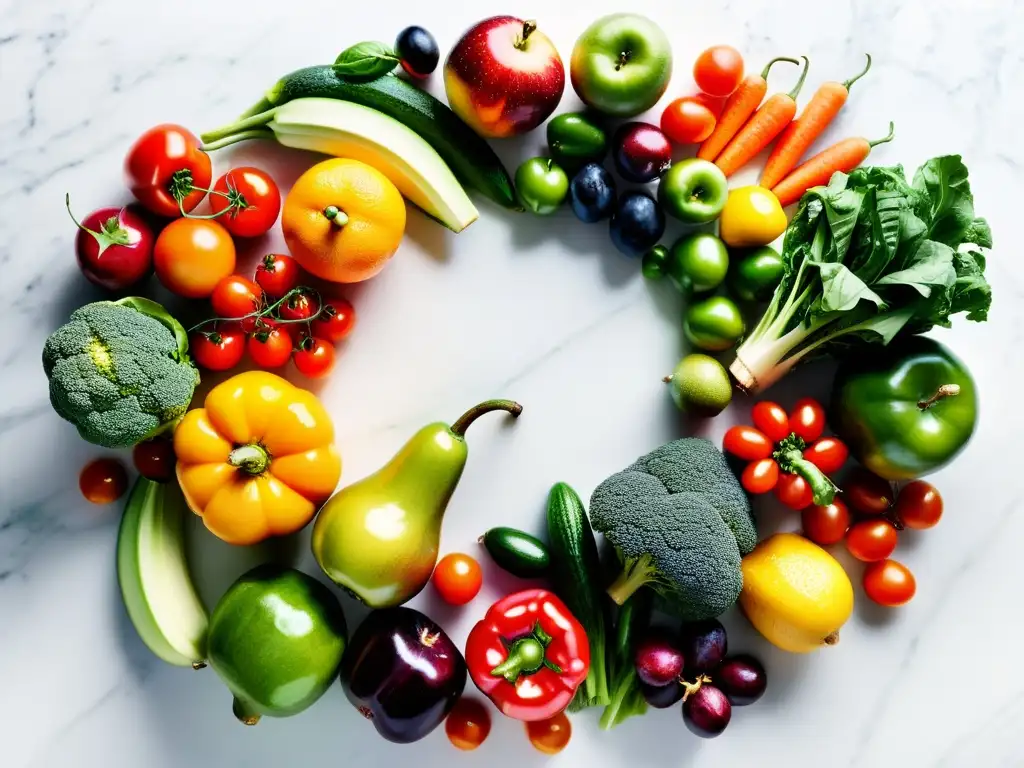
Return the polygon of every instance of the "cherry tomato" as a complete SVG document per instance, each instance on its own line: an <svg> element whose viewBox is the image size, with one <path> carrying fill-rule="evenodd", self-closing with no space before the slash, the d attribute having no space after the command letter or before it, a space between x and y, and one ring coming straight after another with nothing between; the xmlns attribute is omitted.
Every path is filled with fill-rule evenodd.
<svg viewBox="0 0 1024 768"><path fill-rule="evenodd" d="M533 747L541 752L551 755L561 752L568 744L571 738L571 723L563 711L555 715L551 718L544 720L527 722L525 725L528 737Z"/></svg>
<svg viewBox="0 0 1024 768"><path fill-rule="evenodd" d="M801 516L804 535L813 542L823 546L835 544L842 540L850 526L851 518L850 512L844 503L837 498L831 504L822 506L813 505L804 509Z"/></svg>
<svg viewBox="0 0 1024 768"><path fill-rule="evenodd" d="M771 457L749 463L741 474L741 485L750 494L762 494L772 490L778 482L780 473L778 465Z"/></svg>
<svg viewBox="0 0 1024 768"><path fill-rule="evenodd" d="M679 144L693 144L702 142L710 136L716 125L716 117L708 105L693 97L682 97L671 102L662 113L660 124L662 131L673 141Z"/></svg>
<svg viewBox="0 0 1024 768"><path fill-rule="evenodd" d="M256 365L265 369L271 369L278 368L286 364L292 355L293 347L293 338L288 332L279 327L261 322L248 338L247 347L250 356Z"/></svg>
<svg viewBox="0 0 1024 768"><path fill-rule="evenodd" d="M338 298L325 301L321 312L312 324L312 333L316 336L337 343L347 337L354 327L356 320L355 310L347 300Z"/></svg>
<svg viewBox="0 0 1024 768"><path fill-rule="evenodd" d="M236 325L222 323L213 330L193 332L190 336L189 347L196 364L201 368L212 371L223 371L232 369L241 362L246 348L246 339L244 331Z"/></svg>
<svg viewBox="0 0 1024 768"><path fill-rule="evenodd" d="M209 155L200 149L200 140L183 126L172 124L160 124L146 131L131 147L126 157L124 168L126 183L132 193L144 207L156 214L167 217L179 217L183 207L186 212L193 210L206 196L212 177L212 167Z"/></svg>
<svg viewBox="0 0 1024 768"><path fill-rule="evenodd" d="M843 491L846 502L856 511L866 515L880 515L888 511L894 501L893 492L889 483L882 478L870 472L862 467L858 467L843 484Z"/></svg>
<svg viewBox="0 0 1024 768"><path fill-rule="evenodd" d="M461 697L456 703L445 721L445 731L451 743L460 750L471 751L477 748L485 741L491 730L491 717L486 707L479 701L473 698Z"/></svg>
<svg viewBox="0 0 1024 768"><path fill-rule="evenodd" d="M849 455L849 451L843 442L834 437L826 437L818 440L809 446L803 453L804 457L824 473L828 475L835 473L844 465Z"/></svg>
<svg viewBox="0 0 1024 768"><path fill-rule="evenodd" d="M921 480L916 480L909 483L900 491L895 504L895 515L907 528L916 529L927 529L937 525L943 513L943 500L937 489L931 484Z"/></svg>
<svg viewBox="0 0 1024 768"><path fill-rule="evenodd" d="M885 519L877 518L855 523L848 531L846 539L846 547L853 557L864 562L874 562L886 559L894 552L898 542L898 532L892 523Z"/></svg>
<svg viewBox="0 0 1024 768"><path fill-rule="evenodd" d="M217 180L210 198L211 207L214 214L219 214L218 221L235 237L255 237L265 234L277 220L281 207L281 194L275 182L264 171L251 167L240 167L229 171Z"/></svg>
<svg viewBox="0 0 1024 768"><path fill-rule="evenodd" d="M751 427L738 425L730 428L726 433L723 440L723 450L743 460L752 461L768 458L772 455L773 445L763 433Z"/></svg>
<svg viewBox="0 0 1024 768"><path fill-rule="evenodd" d="M703 51L695 62L693 76L699 88L706 93L715 96L728 96L735 90L743 76L744 64L741 54L733 46L717 45Z"/></svg>
<svg viewBox="0 0 1024 768"><path fill-rule="evenodd" d="M791 509L801 511L813 503L813 493L810 486L802 476L783 472L780 476L774 490L778 500Z"/></svg>
<svg viewBox="0 0 1024 768"><path fill-rule="evenodd" d="M86 465L80 473L79 482L80 491L89 502L96 504L104 504L113 502L120 498L127 490L128 482L127 472L121 462L112 458L99 458Z"/></svg>
<svg viewBox="0 0 1024 768"><path fill-rule="evenodd" d="M717 121L723 111L727 99L724 97L713 96L703 92L698 92L697 94L690 97L709 109Z"/></svg>
<svg viewBox="0 0 1024 768"><path fill-rule="evenodd" d="M752 413L753 425L769 438L774 444L789 436L791 432L788 416L783 408L776 403L768 401L760 401L753 406Z"/></svg>
<svg viewBox="0 0 1024 768"><path fill-rule="evenodd" d="M296 367L302 374L310 378L321 378L327 375L334 366L335 358L335 349L331 343L318 338L306 336L300 339L298 347L295 351L293 356Z"/></svg>
<svg viewBox="0 0 1024 768"><path fill-rule="evenodd" d="M811 398L805 398L798 401L789 417L790 428L792 432L796 434L808 443L812 443L820 438L824 431L826 420L825 412L821 404Z"/></svg>
<svg viewBox="0 0 1024 768"><path fill-rule="evenodd" d="M906 566L896 561L887 559L872 563L865 569L863 576L863 585L866 595L873 601L883 606L894 607L906 604L912 599L916 591L916 581L911 571Z"/></svg>
<svg viewBox="0 0 1024 768"><path fill-rule="evenodd" d="M278 311L282 319L291 321L308 319L314 315L318 308L317 300L312 296L305 292L291 294L279 307Z"/></svg>
<svg viewBox="0 0 1024 768"><path fill-rule="evenodd" d="M175 475L175 468L176 458L173 448L172 440L164 438L156 438L136 444L132 452L133 464L140 475L156 482L169 482Z"/></svg>
<svg viewBox="0 0 1024 768"><path fill-rule="evenodd" d="M433 585L443 600L452 605L463 605L471 601L480 591L482 584L482 571L477 561L468 555L460 553L451 553L442 558L437 564L431 578Z"/></svg>
<svg viewBox="0 0 1024 768"><path fill-rule="evenodd" d="M298 264L291 256L280 254L267 254L262 260L255 272L255 281L270 298L279 299L298 286L300 278L300 269Z"/></svg>
<svg viewBox="0 0 1024 768"><path fill-rule="evenodd" d="M220 280L215 286L210 299L214 313L219 317L235 319L242 318L259 310L262 298L262 289L252 281L239 275L231 275ZM243 331L251 332L255 324L255 318L247 318L242 324Z"/></svg>
<svg viewBox="0 0 1024 768"><path fill-rule="evenodd" d="M155 271L161 283L171 292L187 298L208 298L220 280L230 275L235 270L236 256L234 244L229 233L217 221L191 218L184 218L173 221L164 228L156 240L153 257Z"/></svg>

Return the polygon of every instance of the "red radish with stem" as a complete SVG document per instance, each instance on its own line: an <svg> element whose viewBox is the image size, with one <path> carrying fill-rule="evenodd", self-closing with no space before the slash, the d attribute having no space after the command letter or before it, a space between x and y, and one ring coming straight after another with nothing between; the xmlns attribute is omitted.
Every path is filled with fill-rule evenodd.
<svg viewBox="0 0 1024 768"><path fill-rule="evenodd" d="M75 242L75 251L79 266L86 278L95 284L112 291L126 288L136 283L148 274L152 266L152 255L155 238L151 228L140 215L129 207L116 208L112 207L99 209L91 213L80 222L71 213L70 196L66 194L66 207L79 230Z"/></svg>

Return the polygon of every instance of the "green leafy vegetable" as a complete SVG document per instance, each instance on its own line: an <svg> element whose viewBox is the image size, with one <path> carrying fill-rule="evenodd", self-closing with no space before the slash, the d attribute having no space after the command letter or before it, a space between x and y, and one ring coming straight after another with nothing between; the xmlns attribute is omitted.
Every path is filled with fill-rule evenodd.
<svg viewBox="0 0 1024 768"><path fill-rule="evenodd" d="M375 41L367 41L353 45L342 52L337 58L333 66L335 73L340 76L363 80L372 80L387 74L393 70L399 61L393 50L383 43Z"/></svg>
<svg viewBox="0 0 1024 768"><path fill-rule="evenodd" d="M813 355L832 353L852 344L888 343L898 335L923 333L936 326L949 327L953 315L965 313L969 321L985 321L991 301L991 288L984 276L985 258L981 250L992 246L992 233L986 220L975 216L967 169L959 156L934 157L917 170L911 183L907 182L902 167L864 167L848 174L836 173L827 186L813 188L805 194L785 234L782 257L787 269L762 319L738 349L730 372L751 393L769 387L800 361Z"/></svg>

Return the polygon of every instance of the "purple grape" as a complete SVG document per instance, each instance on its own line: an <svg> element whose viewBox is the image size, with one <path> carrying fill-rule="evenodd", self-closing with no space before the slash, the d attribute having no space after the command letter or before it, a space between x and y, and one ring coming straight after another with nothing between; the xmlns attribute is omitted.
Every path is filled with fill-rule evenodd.
<svg viewBox="0 0 1024 768"><path fill-rule="evenodd" d="M690 731L704 738L713 738L722 733L730 722L732 709L729 699L720 689L709 683L702 683L696 691L685 696L682 708L683 720Z"/></svg>
<svg viewBox="0 0 1024 768"><path fill-rule="evenodd" d="M694 676L714 671L722 662L727 652L727 638L726 631L722 624L713 618L701 621L688 623L683 626L680 645L686 664L685 668L687 675Z"/></svg>
<svg viewBox="0 0 1024 768"><path fill-rule="evenodd" d="M664 631L654 630L641 640L637 647L635 662L637 674L641 681L655 687L668 685L677 681L683 670L684 664L684 657L677 645Z"/></svg>
<svg viewBox="0 0 1024 768"><path fill-rule="evenodd" d="M766 690L767 680L765 669L758 660L748 655L739 655L726 659L715 673L714 678L715 685L725 693L732 705L741 706L752 704L760 698Z"/></svg>
<svg viewBox="0 0 1024 768"><path fill-rule="evenodd" d="M650 706L660 709L665 709L670 707L677 703L683 696L684 690L683 686L676 681L663 686L653 686L641 681L639 684L639 688L645 700Z"/></svg>

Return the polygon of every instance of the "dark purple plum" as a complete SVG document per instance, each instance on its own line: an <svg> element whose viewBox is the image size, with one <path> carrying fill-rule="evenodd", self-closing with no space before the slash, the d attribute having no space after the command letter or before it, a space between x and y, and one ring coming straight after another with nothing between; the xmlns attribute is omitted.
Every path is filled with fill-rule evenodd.
<svg viewBox="0 0 1024 768"><path fill-rule="evenodd" d="M685 671L688 676L693 676L714 671L725 658L727 651L727 638L726 631L722 624L714 619L685 623L681 633L680 647L686 660Z"/></svg>
<svg viewBox="0 0 1024 768"><path fill-rule="evenodd" d="M665 709L670 707L677 703L682 697L684 693L684 688L677 680L667 685L661 686L653 686L641 681L639 684L639 688L644 699L650 706L660 709Z"/></svg>
<svg viewBox="0 0 1024 768"><path fill-rule="evenodd" d="M638 643L634 659L637 675L642 682L652 686L665 686L671 683L676 683L684 668L684 657L678 646L664 630L652 630Z"/></svg>
<svg viewBox="0 0 1024 768"><path fill-rule="evenodd" d="M732 706L728 698L719 688L709 683L701 683L696 690L685 695L682 707L683 720L690 731L704 738L712 738L721 734L730 723Z"/></svg>
<svg viewBox="0 0 1024 768"><path fill-rule="evenodd" d="M616 183L611 174L600 163L592 162L583 166L572 179L569 190L569 196L572 209L578 219L586 223L594 223L608 217L615 206L616 194Z"/></svg>
<svg viewBox="0 0 1024 768"><path fill-rule="evenodd" d="M733 706L743 706L751 704L758 700L765 692L767 684L767 677L763 665L754 657L747 655L738 655L726 659L714 674L714 682L726 695Z"/></svg>
<svg viewBox="0 0 1024 768"><path fill-rule="evenodd" d="M666 225L665 213L655 199L645 192L633 190L624 193L619 197L609 223L610 236L617 249L625 255L635 258L639 258L656 244L664 233Z"/></svg>
<svg viewBox="0 0 1024 768"><path fill-rule="evenodd" d="M395 45L395 51L399 58L402 68L411 76L418 79L427 78L436 68L439 61L439 49L435 38L426 30L418 26L411 26L402 30L397 37Z"/></svg>
<svg viewBox="0 0 1024 768"><path fill-rule="evenodd" d="M414 609L399 607L375 611L358 627L344 655L341 671L341 682L347 698L374 726L385 739L398 743L410 743L425 737L445 719L463 692L467 677L466 663L460 651L442 629L429 618Z"/></svg>
<svg viewBox="0 0 1024 768"><path fill-rule="evenodd" d="M672 149L669 140L657 126L643 122L629 122L622 125L616 132L613 138L613 158L616 169L623 179L636 183L645 183L656 179L670 167Z"/></svg>

